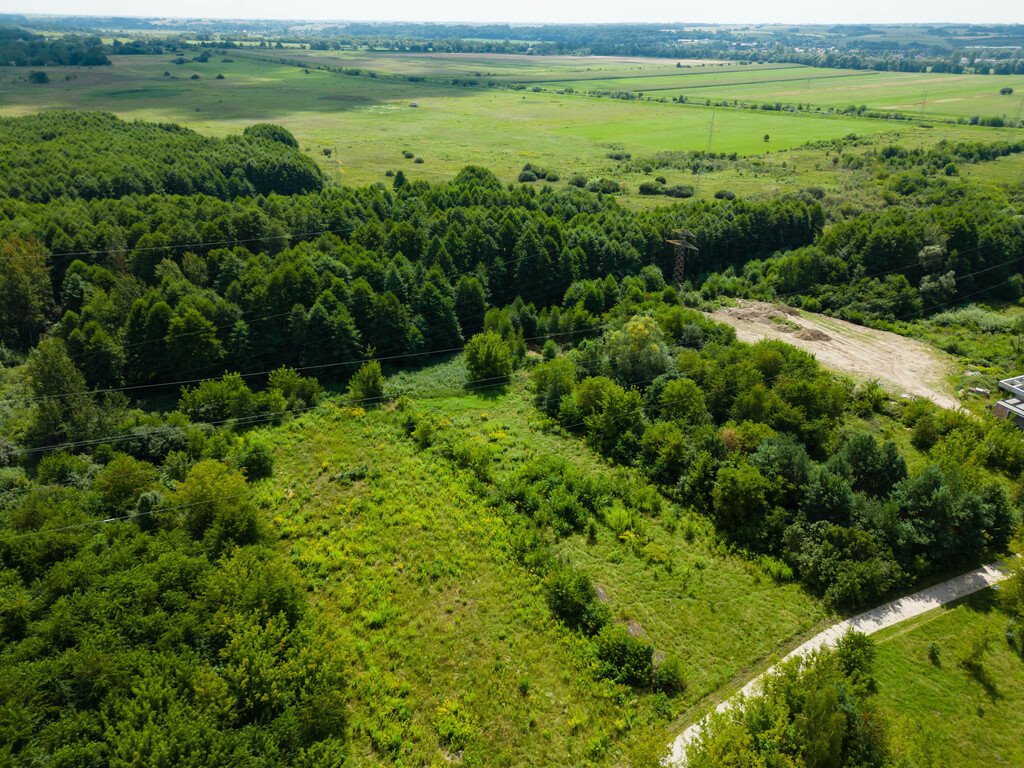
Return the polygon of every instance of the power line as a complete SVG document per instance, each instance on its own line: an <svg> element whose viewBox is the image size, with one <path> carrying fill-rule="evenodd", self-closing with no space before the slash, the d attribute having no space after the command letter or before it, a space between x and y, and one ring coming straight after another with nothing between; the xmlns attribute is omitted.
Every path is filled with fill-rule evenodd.
<svg viewBox="0 0 1024 768"><path fill-rule="evenodd" d="M126 392L195 384L220 378L207 376L153 383L87 390L26 398L9 398L0 400L0 404L21 403L28 403L94 394L104 394L116 392ZM305 372L330 369L360 364L376 360L380 362L445 354L461 351L463 347L456 347L398 354L387 356L366 357L315 365L291 368L298 372ZM978 275L1018 261L1024 260L1024 256L1018 256L974 272L958 275L957 280ZM857 279L868 279L882 276L920 266L920 262L916 261L912 263L861 276ZM266 376L273 372L273 369L245 372L233 372L245 378ZM805 294L807 290L798 290L780 294L774 294L773 298L777 300ZM536 280L518 284L522 288L549 279L545 276ZM957 253L965 254L983 250L985 246L978 246ZM527 341L536 341L556 334L545 334L525 339ZM685 234L688 230L676 230ZM676 244L673 239L669 243Z"/></svg>

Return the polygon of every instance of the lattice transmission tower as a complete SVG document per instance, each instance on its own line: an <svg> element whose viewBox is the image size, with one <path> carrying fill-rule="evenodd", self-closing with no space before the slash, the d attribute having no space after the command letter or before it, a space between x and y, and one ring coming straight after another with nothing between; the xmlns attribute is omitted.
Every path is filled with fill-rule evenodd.
<svg viewBox="0 0 1024 768"><path fill-rule="evenodd" d="M678 289L685 280L686 264L686 257L687 251L699 252L699 248L693 244L694 234L689 230L683 229L673 230L674 239L667 240L668 243L674 246L675 252L675 261L673 275L673 285Z"/></svg>

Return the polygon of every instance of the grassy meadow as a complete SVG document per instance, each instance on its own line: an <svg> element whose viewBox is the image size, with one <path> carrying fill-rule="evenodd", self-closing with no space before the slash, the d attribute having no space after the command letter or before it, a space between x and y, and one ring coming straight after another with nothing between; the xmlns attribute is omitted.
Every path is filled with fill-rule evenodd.
<svg viewBox="0 0 1024 768"><path fill-rule="evenodd" d="M995 608L994 590L985 590L952 606L940 608L878 634L878 676L879 700L885 713L896 721L895 734L920 765L965 768L977 766L1012 766L1024 764L1024 741L1019 737L1024 730L1024 661L1009 647L1003 635L1007 616ZM979 669L972 673L961 664L977 645L985 647ZM937 649L936 661L931 660L931 646Z"/></svg>
<svg viewBox="0 0 1024 768"><path fill-rule="evenodd" d="M571 80L547 83L545 87L640 92L653 97L723 100L757 103L807 104L836 109L864 105L869 109L941 118L968 118L974 115L1018 118L1024 108L1024 76L989 76L827 69L795 66L752 71L747 67L715 72L700 70L677 70L678 74L645 78L622 76L600 80ZM1003 87L1012 87L1015 93L1008 95L999 94Z"/></svg>
<svg viewBox="0 0 1024 768"><path fill-rule="evenodd" d="M679 655L687 665L687 690L677 698L621 692L595 677L585 644L551 618L539 579L514 559L508 518L492 501L494 489L532 457L554 453L593 473L614 472L580 441L550 433L520 382L501 395L459 392L466 375L460 358L389 380L389 392L410 394L417 412L437 412L444 429L488 447L495 456L486 479L453 464L432 447L422 451L403 429L403 413L389 408L365 411L329 404L274 431L276 474L257 488L282 547L302 573L318 606L336 622L352 650L351 721L353 765L440 763L449 758L438 732L449 713L466 728L464 764L538 765L652 765L695 704L785 647L827 618L822 605L794 584L776 584L756 565L726 552L705 524L676 511L643 522L646 555L602 527L594 543L579 534L555 543L556 553L591 575L616 618L653 644L659 658L668 653Z"/></svg>
<svg viewBox="0 0 1024 768"><path fill-rule="evenodd" d="M749 165L735 165L696 177L690 170L658 169L670 184L696 184L702 197L726 187L740 194L775 193L812 185L838 190L864 180L832 171L822 150L802 148L808 143L856 134L883 143L929 146L943 138L983 140L1018 136L1020 131L941 124L927 127L912 122L611 99L556 92L549 84L539 91L453 86L450 75L492 71L506 77L555 77L571 68L573 76L651 74L640 81L781 77L794 68L803 77L808 68L713 65L675 68L675 61L560 57L361 54L341 56L339 52L273 52L292 61L298 54L334 66L368 67L378 62L392 67L392 76L350 76L268 60L271 53L233 51L204 63L172 64L172 56L115 56L109 68L48 68L50 84L29 85L22 70L0 71L0 115L17 115L58 108L109 110L125 118L178 122L207 134L226 135L256 121L276 121L289 129L335 181L358 185L386 180L384 171L402 169L408 177L443 181L469 163L485 165L512 182L526 162L559 172L563 186L573 174L619 179L631 198L639 184L655 175L609 158L609 152L628 152L638 161L660 152L700 150L735 153ZM425 78L414 83L399 75L402 70ZM976 77L971 80L992 85L1003 79ZM403 150L423 159L422 164L402 157ZM645 205L665 203L665 197L643 199Z"/></svg>

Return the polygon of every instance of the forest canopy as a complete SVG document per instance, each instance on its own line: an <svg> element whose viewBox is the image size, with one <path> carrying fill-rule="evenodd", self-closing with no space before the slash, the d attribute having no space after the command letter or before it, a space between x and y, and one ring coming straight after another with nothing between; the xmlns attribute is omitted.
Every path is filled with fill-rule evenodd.
<svg viewBox="0 0 1024 768"><path fill-rule="evenodd" d="M278 126L252 126L241 135L222 138L206 137L177 125L122 120L111 114L98 112L52 111L30 116L0 119L0 196L43 203L61 196L84 199L117 198L132 194L207 195L223 199L246 194L298 194L322 188L323 178L315 163L297 149L297 142L286 129Z"/></svg>

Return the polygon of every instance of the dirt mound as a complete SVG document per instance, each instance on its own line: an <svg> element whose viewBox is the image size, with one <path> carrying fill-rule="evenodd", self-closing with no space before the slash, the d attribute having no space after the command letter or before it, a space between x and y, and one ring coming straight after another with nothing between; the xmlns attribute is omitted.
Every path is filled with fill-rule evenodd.
<svg viewBox="0 0 1024 768"><path fill-rule="evenodd" d="M795 334L795 338L807 341L828 341L832 338L827 334L817 329L805 329Z"/></svg>

